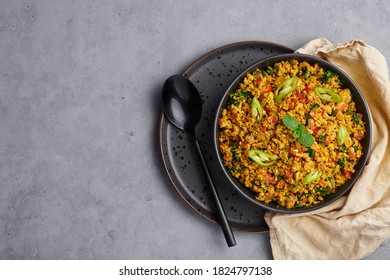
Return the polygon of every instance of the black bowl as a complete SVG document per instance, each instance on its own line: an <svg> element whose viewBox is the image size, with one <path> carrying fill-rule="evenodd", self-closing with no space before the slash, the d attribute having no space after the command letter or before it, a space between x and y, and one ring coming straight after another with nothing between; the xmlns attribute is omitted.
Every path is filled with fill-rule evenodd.
<svg viewBox="0 0 390 280"><path fill-rule="evenodd" d="M354 82L348 77L346 73L336 66L322 59L311 55L293 53L274 56L257 62L238 75L238 76L226 91L221 100L217 110L214 122L214 145L219 162L224 174L230 181L238 191L242 195L257 205L270 211L288 214L300 213L312 211L323 207L335 201L350 190L362 172L367 162L371 145L371 120L368 106L362 94ZM273 65L277 62L294 59L300 61L305 61L311 64L317 63L326 70L330 70L339 76L339 80L343 83L343 88L348 88L351 92L358 112L362 114L365 122L365 127L366 131L365 136L361 141L363 154L355 167L355 172L349 180L343 185L338 187L335 192L324 197L323 201L317 204L307 207L289 209L281 206L274 202L267 203L257 200L254 193L248 188L243 185L234 177L229 174L223 163L219 149L219 145L218 140L220 131L218 125L222 110L226 107L229 97L229 93L236 89L238 85L248 73L251 73L258 68L262 69Z"/></svg>

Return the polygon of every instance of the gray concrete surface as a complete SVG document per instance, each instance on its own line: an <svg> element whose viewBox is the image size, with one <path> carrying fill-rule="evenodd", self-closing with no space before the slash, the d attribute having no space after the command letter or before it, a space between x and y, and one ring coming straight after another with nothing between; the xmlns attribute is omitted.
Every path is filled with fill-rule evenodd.
<svg viewBox="0 0 390 280"><path fill-rule="evenodd" d="M0 259L272 259L268 234L254 234L235 232L238 246L228 249L219 228L200 217L186 206L175 193L162 167L158 146L158 122L161 111L160 90L165 79L172 74L179 73L191 62L204 53L222 45L238 41L261 40L276 42L296 49L311 39L324 37L334 42L345 42L358 38L380 50L386 57L390 57L390 1L241 1L160 1L66 1L0 0ZM368 259L390 259L390 246L388 242L379 247Z"/></svg>

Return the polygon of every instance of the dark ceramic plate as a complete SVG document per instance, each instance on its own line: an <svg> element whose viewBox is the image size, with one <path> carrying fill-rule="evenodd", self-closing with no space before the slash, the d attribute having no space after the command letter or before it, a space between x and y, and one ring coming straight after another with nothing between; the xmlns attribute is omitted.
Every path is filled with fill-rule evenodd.
<svg viewBox="0 0 390 280"><path fill-rule="evenodd" d="M228 180L233 184L240 193L250 201L270 211L278 212L287 214L307 212L315 210L325 206L333 202L349 191L362 172L366 164L369 154L371 143L371 120L368 107L363 96L353 81L341 69L326 61L314 56L294 53L295 54L286 54L273 56L260 61L251 66L238 75L236 79L227 90L219 105L216 117L214 121L214 145L220 167ZM235 90L239 84L248 73L252 73L256 69L263 69L283 60L291 60L306 61L311 64L317 63L326 70L330 70L339 76L339 79L342 83L344 88L350 89L352 95L358 112L362 114L366 130L365 137L361 140L363 156L359 160L355 168L355 172L349 180L343 185L337 188L335 192L324 197L322 202L312 206L304 208L297 208L289 209L279 206L275 202L267 203L256 200L254 193L244 186L235 178L229 174L223 164L218 148L218 143L219 133L218 122L222 109L226 107L229 97L229 93Z"/></svg>
<svg viewBox="0 0 390 280"><path fill-rule="evenodd" d="M192 63L183 74L193 82L201 94L203 102L202 118L197 128L198 137L208 165L219 193L229 221L233 229L250 232L258 232L267 231L268 227L264 220L265 209L252 203L242 196L223 173L219 165L213 142L213 123L218 105L226 90L240 73L245 69L256 62L267 57L279 54L292 53L292 49L274 43L258 41L236 43L224 46L207 53ZM162 114L160 121L160 146L163 163L174 188L183 200L197 213L206 219L215 222L214 210L213 205L203 173L192 142L186 133L175 128Z"/></svg>

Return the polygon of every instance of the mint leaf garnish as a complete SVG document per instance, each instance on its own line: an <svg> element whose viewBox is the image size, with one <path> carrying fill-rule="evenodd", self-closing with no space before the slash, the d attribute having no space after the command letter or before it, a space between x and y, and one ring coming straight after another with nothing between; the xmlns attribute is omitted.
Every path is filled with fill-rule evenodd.
<svg viewBox="0 0 390 280"><path fill-rule="evenodd" d="M298 139L299 142L306 147L310 147L314 142L314 137L306 130L302 132Z"/></svg>
<svg viewBox="0 0 390 280"><path fill-rule="evenodd" d="M306 128L305 127L304 125L300 124L299 125L297 129L297 131L299 131L301 135L303 131L304 132Z"/></svg>
<svg viewBox="0 0 390 280"><path fill-rule="evenodd" d="M286 127L291 130L294 131L298 129L299 124L297 120L293 117L286 114L286 115L283 116L282 120Z"/></svg>
<svg viewBox="0 0 390 280"><path fill-rule="evenodd" d="M299 124L299 123L295 118L287 114L282 117L282 120L286 127L292 131L293 131L293 137L298 139L299 142L306 147L310 147L314 142L314 137L307 131L305 126L303 124Z"/></svg>

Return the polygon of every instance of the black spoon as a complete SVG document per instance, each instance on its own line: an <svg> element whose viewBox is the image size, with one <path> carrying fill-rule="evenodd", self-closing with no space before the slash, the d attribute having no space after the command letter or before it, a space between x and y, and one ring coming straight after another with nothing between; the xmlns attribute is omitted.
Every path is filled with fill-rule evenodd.
<svg viewBox="0 0 390 280"><path fill-rule="evenodd" d="M189 132L194 140L195 147L201 161L201 164L207 180L213 200L217 212L217 216L229 247L236 245L235 239L224 210L203 156L199 143L196 136L196 127L200 120L202 112L202 101L198 91L191 81L181 75L173 75L164 82L162 93L163 105L163 110L165 115L171 123L180 129Z"/></svg>

